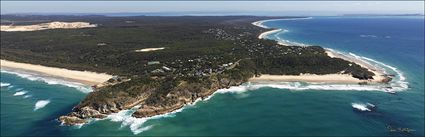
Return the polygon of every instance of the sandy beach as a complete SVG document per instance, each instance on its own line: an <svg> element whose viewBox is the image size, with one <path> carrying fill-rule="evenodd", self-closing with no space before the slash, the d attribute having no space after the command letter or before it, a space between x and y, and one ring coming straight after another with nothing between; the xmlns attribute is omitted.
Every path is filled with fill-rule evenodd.
<svg viewBox="0 0 425 137"><path fill-rule="evenodd" d="M78 71L65 69L61 68L49 67L38 65L24 63L20 63L11 61L4 60L0 60L1 62L1 66L2 70L3 68L11 70L16 70L32 72L43 74L47 76L55 77L64 79L70 81L72 81L88 85L96 85L104 82L112 78L112 75L107 74L103 73L99 73L87 71Z"/></svg>
<svg viewBox="0 0 425 137"><path fill-rule="evenodd" d="M92 24L85 22L51 22L49 23L44 23L32 25L21 25L17 26L11 25L1 25L0 28L1 31L10 32L16 32L35 31L51 29L69 29L88 28L97 27L97 25L96 24Z"/></svg>
<svg viewBox="0 0 425 137"><path fill-rule="evenodd" d="M360 80L351 76L352 75L346 74L332 74L320 75L312 74L290 75L272 75L264 74L258 77L254 77L249 80L249 81L254 82L298 82L321 83L325 83L356 84L366 82L370 84L375 84L382 83L383 80L387 78L383 75L385 75L384 70L383 70L372 65L362 60L358 59L354 57L343 55L332 50L326 48L326 52L330 57L335 58L342 58L342 59L356 63L374 73L375 75L372 80Z"/></svg>
<svg viewBox="0 0 425 137"><path fill-rule="evenodd" d="M260 39L264 39L267 35L282 31L282 29L275 29L273 30L267 31L262 33L257 37Z"/></svg>
<svg viewBox="0 0 425 137"><path fill-rule="evenodd" d="M263 28L269 28L266 26L262 25L262 23L263 23L268 20L260 20L262 21L257 21L252 23L253 25Z"/></svg>
<svg viewBox="0 0 425 137"><path fill-rule="evenodd" d="M370 84L382 83L382 81L386 79L385 71L380 68L378 68L371 64L366 61L357 58L353 56L344 55L335 51L331 49L325 49L328 56L332 58L340 58L348 61L353 62L365 68L374 73L373 80L360 80L355 78L348 74L332 74L320 75L312 74L290 75L272 75L264 74L258 77L254 77L248 80L254 82L299 82L322 83L335 83L354 84L366 82ZM258 37L258 39L264 39L268 35L281 31L286 31L281 29L276 29L268 31L261 33ZM269 20L263 20L261 21L257 21L252 23L253 25L264 28L270 28L261 24ZM279 45L286 46L291 44L283 43L278 40ZM302 45L294 44L300 46L306 46ZM303 18L306 19L311 19L309 18ZM279 20L278 18L274 20Z"/></svg>
<svg viewBox="0 0 425 137"><path fill-rule="evenodd" d="M265 22L271 21L284 20L299 20L308 19L312 19L312 17L302 17L300 18L290 18L276 19L260 20L261 21L252 22L253 25L263 28L267 28L265 29L270 28L262 24Z"/></svg>
<svg viewBox="0 0 425 137"><path fill-rule="evenodd" d="M335 50L329 49L325 49L327 54L331 57L334 58L340 58L349 61L353 62L367 69L375 74L375 76L373 76L374 81L376 82L384 80L386 78L385 70L384 70L373 65L368 62L357 58L349 55L345 55L334 51Z"/></svg>

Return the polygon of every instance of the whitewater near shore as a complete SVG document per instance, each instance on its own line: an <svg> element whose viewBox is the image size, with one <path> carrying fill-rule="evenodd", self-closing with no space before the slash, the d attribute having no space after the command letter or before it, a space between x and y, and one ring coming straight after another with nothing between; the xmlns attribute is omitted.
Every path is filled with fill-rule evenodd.
<svg viewBox="0 0 425 137"><path fill-rule="evenodd" d="M375 66L363 60L356 58L353 56L347 56L330 49L326 49L326 53L333 58L340 58L348 61L353 62L365 68L374 73L373 79L367 80L361 80L353 77L352 75L339 73L335 74L326 74L322 75L312 74L288 75L272 75L264 74L258 77L253 77L248 81L255 82L300 82L317 83L321 83L344 84L357 84L361 83L376 84L388 82L389 78L384 69Z"/></svg>
<svg viewBox="0 0 425 137"><path fill-rule="evenodd" d="M111 75L104 73L99 73L87 71L80 71L72 70L61 68L50 67L39 65L23 63L20 63L12 61L4 60L0 60L1 62L1 68L3 69L7 69L13 71L25 71L39 73L48 76L60 78L70 81L76 82L91 86L103 83L113 77Z"/></svg>
<svg viewBox="0 0 425 137"><path fill-rule="evenodd" d="M340 58L357 64L367 69L375 74L372 80L362 80L352 77L352 75L339 73L335 74L329 74L321 75L311 74L289 75L272 75L264 74L260 76L249 79L249 81L254 82L297 82L320 83L344 84L357 84L362 83L375 84L388 82L389 78L384 69L376 67L377 66L372 65L368 62L357 58L353 56L344 55L334 50L330 49L325 49L328 56L332 58ZM286 32L289 30L281 29L273 29L262 33L257 37L260 39L266 39L268 35L281 32L283 31ZM261 21L257 21L252 23L253 25L264 28L271 29L262 23L272 20L263 20ZM287 42L283 43L278 41L278 44L285 46L290 46ZM295 20L293 19L274 19L277 20ZM305 45L298 45L296 42L292 45L301 46ZM298 18L301 19L312 19L310 18Z"/></svg>
<svg viewBox="0 0 425 137"><path fill-rule="evenodd" d="M259 77L253 78L252 77L251 81L264 81L279 82L284 81L297 83L298 81L316 83L339 83L356 84L367 80L360 80L355 78L350 75L346 74L333 74L323 75L305 74L293 76L289 75L268 75L266 74ZM134 134L138 134L139 133L149 129L150 126L141 127L143 123L147 120L152 119L152 117L145 118L136 118L131 116L132 113L126 113L130 110L123 110L115 114L115 113L108 115L107 119L118 122L123 122L123 125L130 126ZM368 63L352 57L347 57L337 52L330 50L326 50L327 54L331 57L342 58L356 63L370 70L376 74L374 79L366 82L379 82L380 78L384 78L381 74L385 73L380 71L382 70L377 69L372 65L368 64ZM230 87L229 89L220 89L212 93L213 94L209 96L204 100L207 100L212 97L215 93L234 92L243 92L248 90L257 89L263 85L250 85L250 83L247 85ZM179 109L171 111L168 113L163 114L154 116L153 117L160 117L167 116L174 113L182 111L184 107ZM139 51L144 52L152 51L157 48L150 48L146 49L142 49ZM277 88L281 87L286 88L288 87L280 86L266 85L264 86ZM186 104L185 106L192 105L196 104L196 101L191 104ZM295 85L294 89L303 89ZM22 65L16 68L25 68ZM311 88L314 89L324 89L321 87L319 88ZM330 89L335 89L335 87L331 87ZM118 119L113 117L117 115ZM3 59L2 61L2 68L3 66ZM348 89L345 86L344 89ZM353 88L359 88L358 86ZM197 101L200 101L199 97ZM362 85L356 85L359 86L364 86ZM58 67L54 69L59 69ZM81 77L86 77L85 75ZM309 86L305 88L310 88ZM349 86L352 87L352 85Z"/></svg>
<svg viewBox="0 0 425 137"><path fill-rule="evenodd" d="M343 55L335 51L330 49L326 49L326 53L331 57L335 58L339 58L356 63L366 68L370 71L374 73L375 75L373 80L361 80L357 79L348 74L332 74L320 75L312 74L290 75L271 75L265 74L258 77L253 77L248 81L255 82L298 82L321 83L353 84L364 83L380 83L387 79L386 75L383 69L380 69L374 66L363 60L357 59L353 57L349 56ZM99 73L84 71L78 71L59 68L49 67L38 65L24 63L12 62L14 61L1 60L1 68L7 68L16 69L35 72L44 74L65 79L66 80L74 81L88 85L97 85L106 81L113 76L103 73ZM60 25L55 25L49 29L58 28L73 28L96 27L86 23L78 23L75 25L59 23ZM288 31L283 29L274 29L262 33L257 37L260 39L265 39L267 35L268 35L282 31ZM134 52L146 52L165 49L163 47L161 48L150 48L138 50ZM269 20L265 20L261 21L253 22L252 24L260 27L269 28L261 24ZM7 31L21 31L21 29L17 29L15 25L14 28L5 29ZM40 30L36 27L34 27L38 29L26 29L23 31L31 31ZM20 26L23 28L27 28L29 26ZM4 26L2 26L2 31L5 31ZM299 18L302 19L311 19L309 18ZM29 25L32 26L38 26L36 25ZM48 27L43 29L46 29L50 27Z"/></svg>

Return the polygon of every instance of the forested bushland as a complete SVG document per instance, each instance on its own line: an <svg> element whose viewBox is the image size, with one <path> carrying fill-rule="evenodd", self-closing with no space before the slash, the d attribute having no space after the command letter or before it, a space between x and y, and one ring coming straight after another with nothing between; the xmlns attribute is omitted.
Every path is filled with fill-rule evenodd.
<svg viewBox="0 0 425 137"><path fill-rule="evenodd" d="M340 59L327 56L323 48L316 46L307 47L293 46L283 46L272 40L261 40L256 37L261 33L268 30L250 24L255 21L283 17L224 16L220 17L201 17L197 16L167 17L142 16L130 17L82 16L27 16L1 15L1 25L24 25L55 21L78 22L88 22L99 26L95 28L75 29L57 29L27 32L1 32L1 58L13 61L79 70L85 70L99 72L128 77L130 81L101 88L91 93L74 109L75 113L68 115L81 119L85 119L87 115L82 115L82 108L87 107L103 113L109 113L117 110L128 109L128 104L142 104L148 106L161 106L165 109L174 109L176 104L187 103L186 99L204 97L217 89L237 85L256 75L265 74L276 74L298 75L302 73L319 74L344 73L360 79L371 79L374 74L354 63ZM144 52L134 52L137 50L147 48L158 48L162 46L166 49L156 51ZM140 110L139 117L151 114ZM149 65L152 61L159 62L159 64Z"/></svg>

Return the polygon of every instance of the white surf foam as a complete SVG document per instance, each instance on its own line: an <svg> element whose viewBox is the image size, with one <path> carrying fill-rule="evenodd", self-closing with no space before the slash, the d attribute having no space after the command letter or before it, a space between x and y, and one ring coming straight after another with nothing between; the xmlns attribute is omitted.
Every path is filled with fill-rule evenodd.
<svg viewBox="0 0 425 137"><path fill-rule="evenodd" d="M60 79L49 77L33 73L27 72L18 72L1 69L1 73L3 73L12 74L17 76L23 78L33 81L41 81L47 84L52 85L63 85L65 86L74 88L85 93L88 93L92 91L91 87L85 85L80 83L67 81Z"/></svg>
<svg viewBox="0 0 425 137"><path fill-rule="evenodd" d="M26 95L22 98L27 98L32 97L32 95Z"/></svg>
<svg viewBox="0 0 425 137"><path fill-rule="evenodd" d="M199 98L194 102L172 112L160 115L144 118L136 118L131 116L140 106L135 107L129 110L123 110L117 113L113 113L109 115L104 119L93 119L96 120L109 120L115 122L121 122L121 127L129 127L134 134L138 134L147 130L151 129L154 125L144 125L145 122L152 119L157 119L167 117L171 117L175 116L175 114L180 112L187 108L194 106L201 101L207 101L217 94L227 94L231 93L238 94L242 94L247 91L254 90L265 87L277 88L281 89L300 90L348 90L371 91L386 91L383 89L387 88L383 85L369 85L347 84L322 84L318 83L308 84L304 84L300 82L291 82L269 83L253 83L249 82L239 86L233 86L227 89L220 89L215 92L210 96L204 99L203 100ZM278 34L288 32L288 30L283 30L275 34L275 37L289 45L310 46L302 43L293 42L281 39L282 38L277 37ZM361 110L372 111L364 104L356 103L352 103L352 106ZM262 25L263 22L272 20L265 20L263 21L254 22L253 24L260 27L269 28L266 26ZM277 19L280 20L289 20L287 19ZM305 19L311 19L310 17ZM83 125L79 125L80 127Z"/></svg>
<svg viewBox="0 0 425 137"><path fill-rule="evenodd" d="M352 107L360 111L371 111L367 106L366 104L360 103L352 103Z"/></svg>
<svg viewBox="0 0 425 137"><path fill-rule="evenodd" d="M20 92L16 92L13 96L19 96L24 95L28 92L26 91L18 91Z"/></svg>
<svg viewBox="0 0 425 137"><path fill-rule="evenodd" d="M373 35L369 35L364 34L360 35L360 37L367 38L377 38L379 36Z"/></svg>
<svg viewBox="0 0 425 137"><path fill-rule="evenodd" d="M285 30L287 29L284 30L274 34L273 36L274 38L278 43L278 44L288 46L299 46L303 47L310 46L312 45L296 42L288 40L286 40L280 37L279 35L281 35L281 34L289 32L289 30ZM266 36L268 35L264 36L264 37L268 37Z"/></svg>
<svg viewBox="0 0 425 137"><path fill-rule="evenodd" d="M184 107L169 113L150 117L146 118L137 118L130 116L141 106L134 107L133 109L120 111L120 112L108 115L105 119L116 122L122 122L121 127L129 127L134 134L138 134L144 131L151 129L154 125L144 125L145 122L152 119L156 119L166 117L173 117L177 113L182 111L187 108L194 106L201 101L207 101L217 94L242 94L247 91L254 90L265 87L294 90L347 90L370 91L385 91L386 88L385 85L369 85L347 84L330 84L312 83L308 84L299 82L291 82L269 83L253 83L249 82L239 86L233 86L227 89L220 89L215 92L210 96L204 99L203 100L199 98L194 102L185 106ZM273 33L276 39L283 44L289 45L306 46L311 46L301 43L294 42L282 39L277 35L288 32L290 31L282 29L282 30L276 33ZM356 103L352 103L352 107L363 111L371 111L366 104ZM253 24L260 27L269 28L261 24L267 21L272 21L270 20L265 20L261 21L255 22ZM404 80L404 78L400 71L400 78ZM398 69L393 68L394 71ZM306 19L311 19L310 17Z"/></svg>
<svg viewBox="0 0 425 137"><path fill-rule="evenodd" d="M129 127L130 129L135 135L148 130L152 128L154 126L152 125L144 125L145 122L152 119L156 119L166 117L173 117L175 113L179 112L182 110L177 110L173 112L165 114L153 116L152 117L140 118L132 117L132 114L141 106L137 106L133 108L128 110L123 110L117 113L113 113L109 115L104 119L97 119L100 120L109 120L115 122L121 122L121 128L125 127Z"/></svg>
<svg viewBox="0 0 425 137"><path fill-rule="evenodd" d="M50 103L50 100L40 100L35 103L34 111L38 110L39 109L43 108L48 104Z"/></svg>
<svg viewBox="0 0 425 137"><path fill-rule="evenodd" d="M6 83L0 82L0 87L7 87L11 85L10 83Z"/></svg>
<svg viewBox="0 0 425 137"><path fill-rule="evenodd" d="M154 126L152 125L145 125L143 124L149 120L156 119L158 119L168 117L174 117L177 113L181 112L185 109L187 109L193 107L199 102L208 100L216 94L230 93L234 93L238 94L247 91L256 89L256 87L252 87L250 83L239 86L234 86L227 89L220 89L215 92L210 96L206 98L203 99L199 98L192 103L188 104L181 108L171 112L164 114L143 118L137 118L130 116L141 106L137 106L131 109L127 110L123 110L117 113L113 113L109 115L104 119L96 119L99 120L109 120L115 122L121 122L121 129L122 127L126 127L128 126L135 135L148 130L152 128Z"/></svg>
<svg viewBox="0 0 425 137"><path fill-rule="evenodd" d="M393 73L397 74L394 76L396 76L389 84L391 85L392 89L388 89L386 90L397 91L402 91L408 89L408 81L407 83L406 78L404 75L400 70L395 67L388 65L382 62L377 61L373 59L361 56L359 56L353 53L349 53L349 55L353 56L365 62L373 63L373 65L383 68L384 68L386 74L388 70L393 71L389 73Z"/></svg>
<svg viewBox="0 0 425 137"><path fill-rule="evenodd" d="M109 115L104 119L94 119L94 121L101 120L109 120L115 122L121 122L121 128L125 127L129 127L130 129L135 135L151 129L155 125L145 125L146 122L150 120L168 117L174 117L177 113L181 112L186 109L193 107L200 102L209 100L213 97L218 94L246 94L245 92L259 89L260 88L267 87L284 89L297 90L307 90L311 89L316 90L381 90L371 86L370 87L366 86L358 85L352 86L354 85L336 85L322 84L324 85L318 84L317 85L311 84L304 84L300 82L293 82L271 83L255 83L249 82L243 84L239 86L233 86L229 88L225 89L220 89L218 90L208 97L203 99L199 98L192 103L193 104L188 104L183 107L172 112L160 115L144 118L137 118L130 116L141 106L137 106L131 109L127 110L123 110L117 113L113 113Z"/></svg>
<svg viewBox="0 0 425 137"><path fill-rule="evenodd" d="M11 85L6 88L9 90L10 90L14 88L14 85Z"/></svg>
<svg viewBox="0 0 425 137"><path fill-rule="evenodd" d="M255 86L271 87L275 88L295 90L305 90L309 89L316 90L356 90L379 91L402 91L408 89L408 82L405 81L406 79L401 71L394 67L375 60L369 58L356 55L352 53L348 53L349 56L354 57L370 65L374 66L378 68L382 68L385 70L389 69L390 70L397 74L398 79L394 79L387 85L379 84L381 85L367 85L349 84L345 85L341 84L313 84L301 86L295 86L292 82L288 83L270 84L265 84L263 83ZM284 30L286 31L281 31L274 34L272 39L276 40L279 44L292 46L311 46L311 45L295 42L284 39L278 36L283 33L289 32L289 30ZM261 23L269 21L275 21L273 20L263 20L252 23L257 26L262 27L269 28ZM348 54L327 48L326 49L339 53L343 55L347 55ZM360 35L366 37L376 37L378 36L372 35ZM265 34L263 37L267 38L269 36ZM306 19L311 19L310 17ZM280 18L276 20L281 20ZM390 86L392 88L387 88Z"/></svg>

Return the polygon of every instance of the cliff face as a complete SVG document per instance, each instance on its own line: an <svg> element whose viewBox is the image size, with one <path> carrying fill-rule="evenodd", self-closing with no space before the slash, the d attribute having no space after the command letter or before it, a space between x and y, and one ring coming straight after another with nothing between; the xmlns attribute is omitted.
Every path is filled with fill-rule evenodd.
<svg viewBox="0 0 425 137"><path fill-rule="evenodd" d="M227 76L219 76L215 75L199 80L190 82L186 81L178 81L177 84L166 91L156 87L167 87L169 83L160 80L160 85L143 85L140 87L130 87L136 89L138 94L134 96L124 92L116 91L118 93L112 93L108 92L109 89L113 90L117 87L107 87L91 93L79 104L73 108L73 112L69 113L68 115L62 116L58 119L65 125L73 125L86 123L91 118L104 118L109 114L132 108L137 105L141 106L133 115L134 117L141 118L168 113L181 108L185 105L193 102L199 98L203 99L209 96L219 89L228 88L231 86L237 86L247 81L244 79L233 79ZM113 95L113 98L108 97L108 94Z"/></svg>

